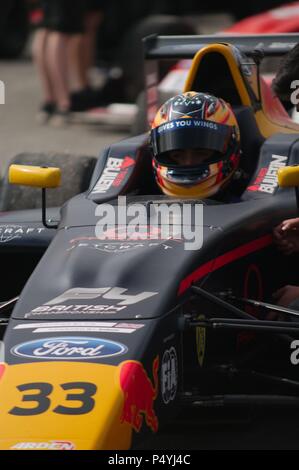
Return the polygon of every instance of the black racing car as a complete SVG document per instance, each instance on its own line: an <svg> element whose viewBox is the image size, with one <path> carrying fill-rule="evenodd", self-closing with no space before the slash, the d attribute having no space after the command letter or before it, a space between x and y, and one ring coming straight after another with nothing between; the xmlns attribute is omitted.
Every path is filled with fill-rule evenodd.
<svg viewBox="0 0 299 470"><path fill-rule="evenodd" d="M71 198L60 210L45 211L45 193L43 189L43 226L39 209L0 214L0 251L3 267L1 321L3 334L0 350L0 448L25 450L122 449L135 448L152 436L158 434L169 420L173 421L183 408L214 406L251 406L298 407L299 374L298 369L298 312L286 309L281 319L269 320L268 313L273 310L272 293L284 284L298 284L298 258L283 258L273 244L272 228L282 220L295 215L298 209L294 190L278 187L277 171L299 163L299 141L298 126L290 120L258 73L261 58L286 53L299 39L297 35L261 37L213 37L149 38L146 42L146 51L152 75L154 60L195 55L185 90L204 90L231 102L240 126L243 153L239 185L233 201L209 200L180 201L163 196L157 191L151 167L152 157L146 134L113 145L102 154L93 171L88 190ZM52 188L58 184L59 172L56 168L35 168L13 166L10 176L12 182ZM178 219L171 212L175 206L179 214L186 204L195 209L200 202L203 206L203 220L192 217L190 230L200 238L196 250L187 249ZM130 230L137 206L143 218L136 236ZM152 114L158 105L151 99L149 109ZM132 219L123 219L123 209ZM17 199L26 199L26 190ZM149 88L149 99L156 95ZM118 210L119 218L112 218Z"/></svg>

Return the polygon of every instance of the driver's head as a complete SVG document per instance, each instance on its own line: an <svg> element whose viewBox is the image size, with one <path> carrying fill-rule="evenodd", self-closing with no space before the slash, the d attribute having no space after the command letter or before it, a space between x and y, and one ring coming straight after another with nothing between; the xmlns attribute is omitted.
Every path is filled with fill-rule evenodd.
<svg viewBox="0 0 299 470"><path fill-rule="evenodd" d="M240 154L240 134L238 124L231 107L223 100L210 95L191 91L176 96L167 101L159 110L152 125L151 141L154 157L153 163L157 182L163 193L171 196L208 198L217 193L227 184L238 167Z"/></svg>

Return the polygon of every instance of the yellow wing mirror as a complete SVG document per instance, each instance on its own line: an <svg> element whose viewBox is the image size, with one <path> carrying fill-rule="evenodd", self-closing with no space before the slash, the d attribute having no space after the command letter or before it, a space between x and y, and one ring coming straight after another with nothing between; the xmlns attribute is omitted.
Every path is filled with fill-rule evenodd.
<svg viewBox="0 0 299 470"><path fill-rule="evenodd" d="M299 166L287 166L289 167L280 168L278 171L278 180L279 186L283 188L290 187L298 187L299 185Z"/></svg>
<svg viewBox="0 0 299 470"><path fill-rule="evenodd" d="M47 223L46 212L46 189L58 188L61 184L61 171L59 168L49 167L42 167L22 165L11 165L9 169L9 173L8 178L10 184L33 187L42 189L42 220L45 227L51 229L56 229L58 226L55 224L50 225Z"/></svg>
<svg viewBox="0 0 299 470"><path fill-rule="evenodd" d="M59 168L39 167L35 166L19 165L11 165L9 169L9 183L11 184L20 185L43 188L56 188L60 186L61 182L61 171Z"/></svg>
<svg viewBox="0 0 299 470"><path fill-rule="evenodd" d="M299 165L297 166L290 166L282 168L279 169L277 174L278 178L278 183L280 187L285 188L293 187L295 189L297 206L298 212L299 210Z"/></svg>

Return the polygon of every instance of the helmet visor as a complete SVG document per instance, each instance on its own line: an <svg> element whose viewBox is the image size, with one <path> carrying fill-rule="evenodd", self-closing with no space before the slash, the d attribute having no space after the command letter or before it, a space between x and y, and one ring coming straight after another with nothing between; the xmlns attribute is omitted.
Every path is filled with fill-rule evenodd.
<svg viewBox="0 0 299 470"><path fill-rule="evenodd" d="M224 154L227 149L227 145L232 134L232 127L224 124L219 124L211 121L191 119L179 119L163 124L151 131L151 140L153 151L155 157L170 151L188 149L205 149Z"/></svg>

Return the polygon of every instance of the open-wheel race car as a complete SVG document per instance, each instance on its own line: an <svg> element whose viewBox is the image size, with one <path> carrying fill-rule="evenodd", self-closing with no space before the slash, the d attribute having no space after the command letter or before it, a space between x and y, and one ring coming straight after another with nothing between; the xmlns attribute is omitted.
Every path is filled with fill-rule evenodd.
<svg viewBox="0 0 299 470"><path fill-rule="evenodd" d="M187 200L190 206L203 204L203 223L193 219L193 232L202 234L202 244L195 250L187 250L175 218L163 219L158 228L148 224L148 214L162 203L165 210L173 204L183 207L186 202L164 196L158 191L152 169L152 156L147 133L113 145L102 153L95 166L86 191L69 199L60 209L46 209L45 188L55 188L59 182L59 170L51 165L35 167L13 165L10 170L10 182L43 188L43 212L37 209L7 212L12 193L16 206L26 200L26 190L4 186L0 227L0 248L3 270L1 295L0 398L0 448L22 450L123 449L138 448L178 415L182 408L216 406L251 406L298 407L299 372L298 367L299 312L286 308L278 320L269 320L268 314L277 308L272 301L272 293L283 285L299 283L297 257L284 257L273 244L272 230L280 221L297 214L295 187L298 179L295 166L299 163L299 129L259 75L262 58L286 54L298 41L299 35L278 36L150 37L145 43L148 62L147 76L150 120L157 109L155 86L159 81L155 67L159 59L194 58L184 90L203 91L222 98L231 104L240 126L242 153L239 181L233 198L230 202L219 199ZM147 209L141 237L131 237L123 220L106 227L106 238L101 238L100 208L118 207L119 196L126 197L126 209L143 206ZM169 236L164 236L163 223L172 229ZM278 185L277 170L282 174Z"/></svg>

